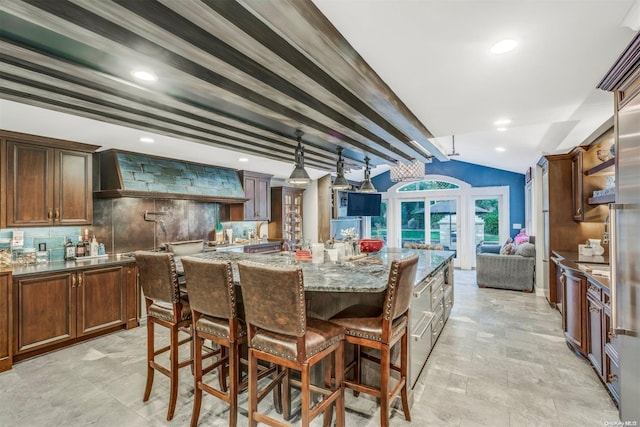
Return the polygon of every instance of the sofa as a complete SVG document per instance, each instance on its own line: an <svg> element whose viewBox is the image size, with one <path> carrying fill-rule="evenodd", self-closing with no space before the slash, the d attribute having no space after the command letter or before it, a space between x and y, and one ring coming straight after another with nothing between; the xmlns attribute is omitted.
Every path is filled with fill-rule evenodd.
<svg viewBox="0 0 640 427"><path fill-rule="evenodd" d="M517 290L525 292L530 292L533 290L535 277L535 246L531 243L525 242L515 247L514 254L501 254L501 250L505 247L500 245L479 245L476 257L476 279L478 287L484 288L487 287L503 289Z"/></svg>

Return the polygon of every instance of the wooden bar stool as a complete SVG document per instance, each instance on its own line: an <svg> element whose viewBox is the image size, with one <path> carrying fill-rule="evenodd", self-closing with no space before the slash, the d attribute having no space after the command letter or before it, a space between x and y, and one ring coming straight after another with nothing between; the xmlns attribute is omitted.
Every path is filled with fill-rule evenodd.
<svg viewBox="0 0 640 427"><path fill-rule="evenodd" d="M198 423L202 399L202 391L206 392L229 404L229 427L235 427L237 423L238 394L241 380L240 357L241 347L246 341L246 329L238 311L238 300L233 279L231 263L227 261L216 261L184 256L182 263L189 292L193 323L194 357L194 402L191 425L195 427ZM203 368L203 343L206 338L220 346L218 359L208 367ZM214 388L203 381L203 376L218 367L219 389ZM229 373L229 385L227 389L226 378L227 368ZM209 353L205 357L213 354Z"/></svg>
<svg viewBox="0 0 640 427"><path fill-rule="evenodd" d="M256 427L258 422L274 426L288 426L284 422L258 412L258 404L276 382L281 382L283 389L284 418L288 420L290 413L289 396L289 383L294 383L289 376L289 369L299 370L301 374L301 425L305 427L322 412L327 423L334 403L336 408L337 427L344 427L344 396L341 378L344 366L343 342L344 332L342 327L332 323L306 316L304 287L302 269L292 266L274 267L247 261L239 261L238 265L248 331L249 355L249 426ZM325 359L325 368L330 374L332 354L334 358L336 373L335 386L324 388L311 384L310 373L311 367ZM271 383L259 392L257 386L257 365L259 360L273 363L285 368ZM311 409L312 392L322 396L321 400Z"/></svg>
<svg viewBox="0 0 640 427"><path fill-rule="evenodd" d="M188 298L180 293L175 263L172 253L137 251L135 255L139 274L139 283L143 290L147 311L147 378L143 401L147 401L150 397L154 376L156 370L170 378L170 395L167 420L171 420L174 414L178 391L178 369L187 366L192 366L193 349L190 345L190 359L179 362L179 346L186 343L191 343L190 327L191 323L191 312ZM170 332L170 345L156 350L154 342L154 328L155 324L168 328ZM168 351L170 364L168 368L156 362L154 357ZM179 331L188 333L189 337L179 341Z"/></svg>
<svg viewBox="0 0 640 427"><path fill-rule="evenodd" d="M380 411L381 427L389 426L389 414L391 401L400 393L405 417L407 421L411 421L407 391L408 347L408 324L409 308L417 269L418 255L413 255L405 259L392 262L383 306L356 305L348 307L329 320L345 328L345 341L355 345L354 360L348 364L344 374L354 368L354 381L343 380L344 386L354 390L356 397L360 391L380 399ZM361 383L361 358L364 358L379 363L381 375L379 389ZM391 362L391 349L400 340L401 342L400 367ZM400 372L400 378L393 390L389 390L391 369ZM380 350L380 359L363 352L362 347Z"/></svg>

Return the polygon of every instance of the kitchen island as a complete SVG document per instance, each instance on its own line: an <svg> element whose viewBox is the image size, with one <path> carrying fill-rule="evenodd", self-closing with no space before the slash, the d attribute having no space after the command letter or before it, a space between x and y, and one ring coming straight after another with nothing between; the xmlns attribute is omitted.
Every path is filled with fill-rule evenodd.
<svg viewBox="0 0 640 427"><path fill-rule="evenodd" d="M382 305L384 298L391 264L393 260L405 258L415 253L420 254L410 310L410 323L409 327L410 341L410 387L414 387L423 366L446 322L453 306L453 260L454 252L429 250L385 248L381 251L353 261L343 262L314 264L309 261L298 261L292 253L284 252L273 254L256 254L225 252L206 252L195 256L215 260L228 260L232 262L234 279L240 286L237 262L243 260L249 260L275 266L280 265L299 265L303 271L308 316L327 319L350 305L361 304ZM374 366L369 367L365 365L363 375L365 379L373 384L379 381L379 370ZM176 259L178 273L182 271L180 259Z"/></svg>

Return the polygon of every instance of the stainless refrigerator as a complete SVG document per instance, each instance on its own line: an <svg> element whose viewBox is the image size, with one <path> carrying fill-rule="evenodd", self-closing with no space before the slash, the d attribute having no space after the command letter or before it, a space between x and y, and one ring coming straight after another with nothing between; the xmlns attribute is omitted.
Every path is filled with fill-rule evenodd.
<svg viewBox="0 0 640 427"><path fill-rule="evenodd" d="M623 422L627 421L640 423L640 244L639 231L640 225L640 94L618 111L618 139L616 149L616 203L610 205L610 225L611 237L610 256L612 267L611 287L612 299L611 333L619 338L620 390L620 417Z"/></svg>

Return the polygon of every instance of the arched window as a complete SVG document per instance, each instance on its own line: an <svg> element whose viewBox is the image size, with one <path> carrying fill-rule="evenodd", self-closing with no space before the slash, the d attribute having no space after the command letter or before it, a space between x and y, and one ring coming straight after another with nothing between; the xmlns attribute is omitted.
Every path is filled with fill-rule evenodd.
<svg viewBox="0 0 640 427"><path fill-rule="evenodd" d="M458 189L461 187L454 183L442 180L429 179L429 180L408 183L396 189L397 192L420 191L428 191L449 190Z"/></svg>

